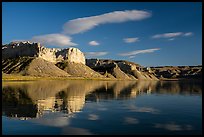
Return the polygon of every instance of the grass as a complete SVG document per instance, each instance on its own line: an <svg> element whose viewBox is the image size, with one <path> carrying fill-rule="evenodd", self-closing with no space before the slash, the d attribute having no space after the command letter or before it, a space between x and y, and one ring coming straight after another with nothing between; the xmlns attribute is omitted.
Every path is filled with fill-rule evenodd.
<svg viewBox="0 0 204 137"><path fill-rule="evenodd" d="M11 74L2 74L2 81L27 81L42 80L99 80L108 81L106 80L110 81L117 80L121 80L123 79L119 79L103 78L92 78L76 77L71 76L69 77L40 77L30 76L26 76Z"/></svg>
<svg viewBox="0 0 204 137"><path fill-rule="evenodd" d="M119 79L103 78L93 78L77 77L72 77L74 76L66 77L41 77L29 76L25 76L12 74L8 74L2 73L2 81L28 81L43 80L96 80L111 81L125 81L123 80L125 79ZM177 79L179 78L171 79L163 78L158 80L163 81L172 81L187 80L192 80L190 79ZM125 80L126 81L138 81L136 80Z"/></svg>

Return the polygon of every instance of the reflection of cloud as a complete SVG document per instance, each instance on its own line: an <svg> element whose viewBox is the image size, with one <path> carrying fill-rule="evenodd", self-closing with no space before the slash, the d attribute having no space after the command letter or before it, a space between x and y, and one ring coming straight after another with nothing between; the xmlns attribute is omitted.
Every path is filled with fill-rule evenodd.
<svg viewBox="0 0 204 137"><path fill-rule="evenodd" d="M89 115L88 119L91 120L98 120L99 118L99 116L95 114L89 114Z"/></svg>
<svg viewBox="0 0 204 137"><path fill-rule="evenodd" d="M158 114L159 112L159 110L149 107L137 107L133 105L129 106L128 109L130 109L131 112L138 112L147 113Z"/></svg>
<svg viewBox="0 0 204 137"><path fill-rule="evenodd" d="M65 114L57 112L58 113L49 113L45 114L41 117L37 119L33 119L30 121L43 125L57 127L61 127L69 125L69 116L68 118Z"/></svg>
<svg viewBox="0 0 204 137"><path fill-rule="evenodd" d="M60 134L67 135L93 135L93 133L92 133L86 129L79 128L69 127L65 127L62 129L62 133Z"/></svg>
<svg viewBox="0 0 204 137"><path fill-rule="evenodd" d="M165 124L157 124L159 123L155 124L154 128L155 127L156 128L161 128L171 131L177 131L188 130L192 130L192 126L190 125L180 125L176 124L173 122Z"/></svg>
<svg viewBox="0 0 204 137"><path fill-rule="evenodd" d="M124 122L128 124L138 124L139 123L138 119L130 117L125 117L125 118Z"/></svg>

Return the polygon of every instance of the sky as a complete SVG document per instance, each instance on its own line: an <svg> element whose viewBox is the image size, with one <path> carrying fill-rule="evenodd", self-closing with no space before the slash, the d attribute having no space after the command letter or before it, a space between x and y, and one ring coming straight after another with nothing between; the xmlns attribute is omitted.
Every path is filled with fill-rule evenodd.
<svg viewBox="0 0 204 137"><path fill-rule="evenodd" d="M202 2L57 2L2 2L2 43L7 44L13 41L22 41L41 42L45 47L52 48L65 48L74 47L78 48L85 54L86 58L110 59L121 60L126 60L137 63L143 66L169 66L192 65L202 65Z"/></svg>

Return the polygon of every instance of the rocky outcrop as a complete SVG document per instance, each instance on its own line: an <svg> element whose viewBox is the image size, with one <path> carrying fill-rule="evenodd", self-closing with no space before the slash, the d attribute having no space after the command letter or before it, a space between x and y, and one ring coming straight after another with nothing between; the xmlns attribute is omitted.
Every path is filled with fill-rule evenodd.
<svg viewBox="0 0 204 137"><path fill-rule="evenodd" d="M85 57L84 55L79 49L75 48L59 49L51 48L47 48L43 46L39 43L32 43L28 41L24 42L12 42L8 44L2 46L2 59L14 58L21 57L38 57L48 61L51 62L56 63L65 60L76 63L80 63L85 64Z"/></svg>
<svg viewBox="0 0 204 137"><path fill-rule="evenodd" d="M102 74L107 77L111 77L113 76L118 79L129 80L157 80L159 79L155 77L154 74L150 73L150 72L145 70L143 67L138 64L132 62L121 60L114 60L90 59L86 59L86 65L88 66L94 70Z"/></svg>
<svg viewBox="0 0 204 137"><path fill-rule="evenodd" d="M155 75L155 76L162 79L164 78L168 79L179 78L189 78L202 79L202 66L161 66L159 67L151 67L151 71L156 74Z"/></svg>

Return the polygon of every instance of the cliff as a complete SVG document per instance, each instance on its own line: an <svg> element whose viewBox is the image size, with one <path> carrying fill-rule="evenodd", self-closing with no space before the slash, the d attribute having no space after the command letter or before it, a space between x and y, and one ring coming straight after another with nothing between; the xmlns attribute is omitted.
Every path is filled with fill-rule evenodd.
<svg viewBox="0 0 204 137"><path fill-rule="evenodd" d="M58 49L52 48L47 48L43 46L39 43L32 43L28 41L24 42L12 42L8 44L2 46L2 59L14 58L21 57L37 57L41 58L50 62L56 63L61 61L66 60L70 62L79 63L85 64L85 57L83 53L78 49L76 48Z"/></svg>

